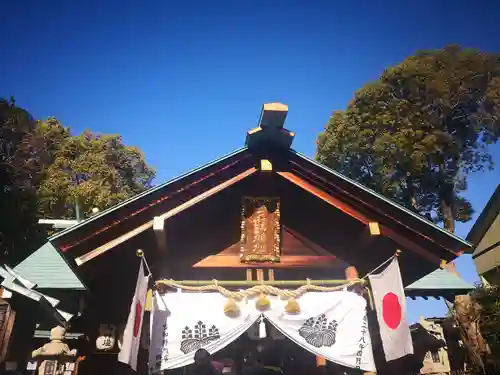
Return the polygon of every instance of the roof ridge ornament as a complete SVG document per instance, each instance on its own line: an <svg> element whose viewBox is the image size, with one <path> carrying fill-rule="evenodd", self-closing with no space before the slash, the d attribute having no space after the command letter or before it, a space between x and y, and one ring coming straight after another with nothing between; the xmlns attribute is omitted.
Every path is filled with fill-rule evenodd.
<svg viewBox="0 0 500 375"><path fill-rule="evenodd" d="M248 131L246 138L246 146L249 148L259 148L268 145L284 149L290 149L295 133L288 130L283 127L288 113L288 105L276 102L274 103L265 103L262 108L257 127Z"/></svg>

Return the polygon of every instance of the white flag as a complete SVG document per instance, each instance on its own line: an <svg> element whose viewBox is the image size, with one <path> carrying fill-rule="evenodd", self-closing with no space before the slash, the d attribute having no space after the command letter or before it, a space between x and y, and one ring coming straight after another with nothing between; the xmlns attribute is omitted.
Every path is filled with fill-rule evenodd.
<svg viewBox="0 0 500 375"><path fill-rule="evenodd" d="M141 258L141 262L136 287L123 337L122 346L118 357L118 361L129 365L133 370L137 371L137 358L141 340L141 334L146 298L149 276L144 276L143 262Z"/></svg>
<svg viewBox="0 0 500 375"><path fill-rule="evenodd" d="M381 339L385 355L387 361L391 361L413 353L413 348L409 325L407 320L406 313L405 295L398 262L396 256L387 268L382 272L376 275L370 275L369 278L373 294L380 330Z"/></svg>

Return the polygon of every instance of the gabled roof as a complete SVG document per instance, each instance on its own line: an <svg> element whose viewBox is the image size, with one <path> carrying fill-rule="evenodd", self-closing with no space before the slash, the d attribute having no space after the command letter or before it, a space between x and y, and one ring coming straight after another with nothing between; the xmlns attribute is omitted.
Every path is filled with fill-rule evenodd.
<svg viewBox="0 0 500 375"><path fill-rule="evenodd" d="M438 269L405 287L405 291L410 291L433 290L442 292L457 291L465 294L474 289L474 286L455 274L451 272L442 269Z"/></svg>
<svg viewBox="0 0 500 375"><path fill-rule="evenodd" d="M147 221L147 216L154 217L155 208L165 201L171 202L172 191L176 194L180 191L188 190L210 175L218 175L219 181L214 183L220 184L222 179L229 179L228 174L220 173L222 169L236 169L238 174L249 168L248 163L241 162L246 159L256 159L263 155L284 159L286 167L294 172L298 172L305 180L299 181L304 186L311 183L317 186L326 185L335 190L334 195L338 195L350 201L351 207L362 206L376 218L389 218L402 229L406 236L416 236L417 241L428 243L453 254L441 256L447 261L461 252L463 248L468 249L472 246L466 241L434 224L430 221L399 205L339 173L291 149L295 133L285 129L284 124L288 111L288 106L280 103L268 103L263 105L258 127L247 132L246 146L238 150L127 200L49 238L55 244L64 252L75 246L69 241L68 235L76 233L80 241L89 239L123 223L130 217L134 217L143 222ZM208 188L196 186L198 195ZM183 186L176 191L171 186Z"/></svg>
<svg viewBox="0 0 500 375"><path fill-rule="evenodd" d="M53 245L49 241L15 267L14 270L22 276L35 284L37 289L62 289L87 290L83 283L78 277L67 262Z"/></svg>
<svg viewBox="0 0 500 375"><path fill-rule="evenodd" d="M458 253L463 249L468 249L472 246L469 242L442 228L430 221L368 188L319 163L312 159L289 148L287 154L297 159L301 160L303 164L312 166L321 170L326 178L334 178L336 182L339 181L349 187L348 195L355 196L363 195L364 203L371 204L371 206L383 206L383 210L390 210L396 214L400 224L404 221L410 221L412 225L405 225L410 229L416 231L423 230L426 239L430 239L435 242L445 241L447 245L452 244L452 246L444 246L453 252ZM248 149L245 147L216 160L215 160L201 167L195 169L183 175L146 191L83 221L74 226L64 230L49 238L49 242L58 241L97 221L106 222L106 217L116 212L142 200L145 207L139 210L140 212L150 208L158 202L148 203L149 197L163 190L168 190L170 186L199 173L220 163L227 162L229 159L237 157L249 157ZM119 224L119 219L107 227ZM383 216L389 216L384 211Z"/></svg>
<svg viewBox="0 0 500 375"><path fill-rule="evenodd" d="M293 189L312 196L339 209L338 216L349 211L354 223L350 227L362 230L374 221L380 222L381 233L379 246L387 251L393 251L398 247L416 250L406 258L409 265L413 265L412 261L423 255L429 261L410 277L414 280L438 266L443 261L453 260L464 249L470 248L471 244L379 194L299 153L289 148L294 134L282 127L283 115L275 121L282 123L268 128L259 127L249 132L247 138L247 146L125 201L51 237L46 245L48 249L60 250L78 263L77 259L93 254L86 258L86 262L131 238L152 228L153 218L162 216L178 209L188 203L187 207L195 206L201 201L200 196L211 197L210 191L218 188L228 190L229 182L251 170L256 171L259 160L270 158L276 165L271 172ZM25 262L31 261L34 270L42 275L45 271L43 265L33 264L40 262L28 259L18 265L27 273L30 269ZM55 264L56 258L52 250L44 264ZM69 285L77 285L76 281L67 276ZM61 285L59 281L49 281L55 285ZM385 235L390 242L388 247L384 239ZM224 207L224 203L218 202L220 207ZM384 256L377 253L377 259ZM37 252L33 256L42 257ZM72 268L66 264L66 270Z"/></svg>
<svg viewBox="0 0 500 375"><path fill-rule="evenodd" d="M477 246L485 235L497 217L500 213L500 184L499 184L483 210L474 224L467 236L467 240L475 246Z"/></svg>

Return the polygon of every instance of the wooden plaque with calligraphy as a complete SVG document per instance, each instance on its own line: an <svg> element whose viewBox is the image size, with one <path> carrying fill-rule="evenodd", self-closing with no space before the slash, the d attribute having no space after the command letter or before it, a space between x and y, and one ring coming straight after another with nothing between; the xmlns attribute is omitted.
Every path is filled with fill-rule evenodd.
<svg viewBox="0 0 500 375"><path fill-rule="evenodd" d="M281 247L280 240L281 235L280 218L280 202L278 198L244 197L242 207L240 253L241 261L245 263L256 262L280 262Z"/></svg>

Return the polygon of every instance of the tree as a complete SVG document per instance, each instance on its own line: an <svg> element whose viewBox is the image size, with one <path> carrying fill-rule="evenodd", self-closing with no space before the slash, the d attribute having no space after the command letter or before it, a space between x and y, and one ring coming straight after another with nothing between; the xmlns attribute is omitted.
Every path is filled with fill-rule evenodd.
<svg viewBox="0 0 500 375"><path fill-rule="evenodd" d="M488 342L491 352L497 363L500 363L500 287L496 285L479 285L472 294L472 298L481 306L480 312L478 317L480 329L482 334Z"/></svg>
<svg viewBox="0 0 500 375"><path fill-rule="evenodd" d="M23 259L45 241L47 233L38 224L38 217L53 218L75 218L75 203L77 199L83 215L89 214L94 207L105 209L143 191L151 186L155 172L147 165L141 152L136 148L124 145L119 135L101 135L87 131L77 136L72 136L69 127L65 127L55 118L50 118L44 121L35 121L27 111L17 106L13 99L8 100L0 99L0 204L2 215L0 215L0 263L14 264ZM75 184L75 176L85 177L83 183Z"/></svg>
<svg viewBox="0 0 500 375"><path fill-rule="evenodd" d="M39 183L41 166L41 148L33 135L36 123L27 111L17 106L13 99L8 100L0 99L0 205L1 209L0 222L0 262L13 264L22 259L38 244L43 240L43 233L37 224L36 184Z"/></svg>
<svg viewBox="0 0 500 375"><path fill-rule="evenodd" d="M355 97L346 110L334 112L323 133L319 135L317 142L317 160L376 190L415 211L437 222L443 222L446 229L454 232L456 220L469 221L473 212L470 202L459 194L467 189L467 176L472 172L493 168L493 161L487 147L500 138L500 57L496 54L489 54L450 45L441 50L423 51L386 70L377 81L368 84L356 92Z"/></svg>
<svg viewBox="0 0 500 375"><path fill-rule="evenodd" d="M38 188L38 206L40 215L47 218L75 218L75 204L77 200L81 211L85 215L89 215L94 207L102 210L114 205L151 187L155 173L145 162L143 154L137 148L124 145L120 135L105 135L94 133L88 130L77 136L71 136L69 128L65 127L55 118L50 118L45 121L38 121L36 130L37 138L42 140L45 145L44 166L42 173L43 178Z"/></svg>
<svg viewBox="0 0 500 375"><path fill-rule="evenodd" d="M488 358L491 354L489 347L480 328L480 318L482 314L482 306L470 295L456 296L453 306L453 316L459 329L461 338L467 351L469 359L469 364L474 368L476 373L485 373L486 365Z"/></svg>

